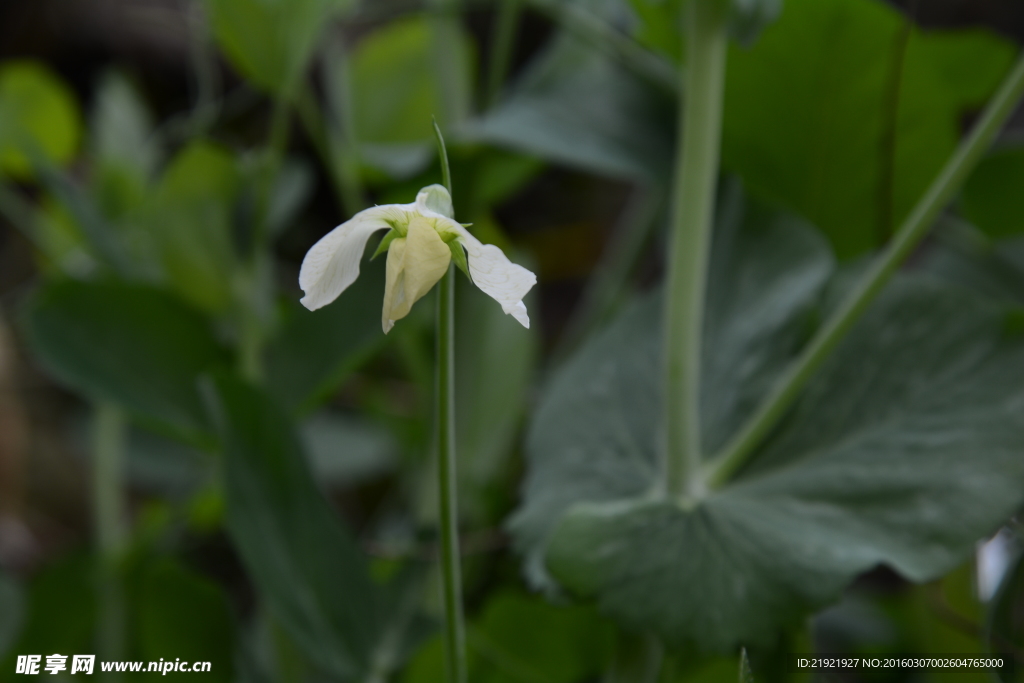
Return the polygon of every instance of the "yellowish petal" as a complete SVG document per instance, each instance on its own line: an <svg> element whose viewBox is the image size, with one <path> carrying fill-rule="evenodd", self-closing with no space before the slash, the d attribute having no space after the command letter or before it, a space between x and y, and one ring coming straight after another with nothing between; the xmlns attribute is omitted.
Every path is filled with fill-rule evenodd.
<svg viewBox="0 0 1024 683"><path fill-rule="evenodd" d="M434 228L432 219L416 216L410 220L406 238L394 240L389 250L384 305L382 313L382 325L385 332L389 331L394 322L408 315L413 304L425 295L447 272L451 258L451 250Z"/></svg>

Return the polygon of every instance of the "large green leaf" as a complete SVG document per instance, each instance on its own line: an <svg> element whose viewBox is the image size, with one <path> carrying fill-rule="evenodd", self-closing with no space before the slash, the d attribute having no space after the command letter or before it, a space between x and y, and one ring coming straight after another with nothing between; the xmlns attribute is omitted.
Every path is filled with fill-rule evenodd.
<svg viewBox="0 0 1024 683"><path fill-rule="evenodd" d="M73 94L51 71L41 64L26 61L6 62L0 69L0 173L9 173L23 178L31 173L33 167L26 153L39 152L51 162L61 164L68 162L76 151L81 133L81 117Z"/></svg>
<svg viewBox="0 0 1024 683"><path fill-rule="evenodd" d="M742 175L753 190L782 202L823 228L841 259L867 251L887 237L908 212L952 152L960 136L963 116L981 105L994 90L1013 59L1014 47L1004 40L981 30L954 32L912 32L902 59L904 20L894 9L874 0L787 0L781 20L766 29L752 50L736 48L730 52L723 125L723 164ZM900 83L898 99L893 98L893 82Z"/></svg>
<svg viewBox="0 0 1024 683"><path fill-rule="evenodd" d="M885 563L915 582L933 578L954 567L1024 499L1024 463L1017 448L1024 433L1024 341L1008 330L1009 309L929 280L898 279L815 376L788 419L739 477L689 508L662 496L658 444L660 405L659 305L656 297L634 307L579 354L554 381L537 412L528 440L529 472L525 502L513 525L535 576L546 568L570 592L595 598L604 610L631 627L653 628L672 643L717 650L770 641L778 629L837 596L856 574ZM714 427L711 394L732 392L760 373L718 380L713 363L707 366L703 413L705 428ZM773 333L748 346L730 364L765 362L765 369L778 368L783 354L767 353L779 336ZM757 259L769 263L779 256L764 248L730 275L733 281L755 276ZM792 287L789 319L797 320L815 287ZM791 269L769 274L761 289L785 292L778 279L790 277ZM790 241L780 234L767 245L785 252ZM717 355L730 353L725 338L711 347ZM740 320L752 318L743 306L734 306Z"/></svg>
<svg viewBox="0 0 1024 683"><path fill-rule="evenodd" d="M638 79L607 54L578 38L566 35L559 37L515 85L506 99L484 117L468 125L465 132L468 137L519 150L552 161L608 176L662 183L671 173L675 120L672 102L649 84Z"/></svg>
<svg viewBox="0 0 1024 683"><path fill-rule="evenodd" d="M1024 196L1018 189L1024 185L1024 147L1015 146L999 150L982 161L969 178L963 189L961 209L965 217L990 237L1001 238L1021 235L1024 231Z"/></svg>
<svg viewBox="0 0 1024 683"><path fill-rule="evenodd" d="M220 587L169 559L155 561L143 570L135 603L139 654L149 661L180 659L193 662L211 662L211 671L203 676L210 680L222 682L233 680L233 618L226 594Z"/></svg>
<svg viewBox="0 0 1024 683"><path fill-rule="evenodd" d="M296 434L286 415L258 391L228 377L221 377L215 382L226 457L227 528L251 576L272 614L313 661L335 676L352 677L367 668L382 631L382 592L371 583L365 558L315 484Z"/></svg>
<svg viewBox="0 0 1024 683"><path fill-rule="evenodd" d="M66 280L44 285L26 304L24 322L30 344L42 363L64 384L94 399L112 401L163 431L197 442L207 442L210 430L197 386L198 376L228 359L206 321L199 314L165 292L153 288L114 282L82 282Z"/></svg>
<svg viewBox="0 0 1024 683"><path fill-rule="evenodd" d="M318 43L321 33L332 18L352 4L350 0L207 0L213 30L219 44L236 69L247 79L262 89L277 95L288 95L301 76Z"/></svg>

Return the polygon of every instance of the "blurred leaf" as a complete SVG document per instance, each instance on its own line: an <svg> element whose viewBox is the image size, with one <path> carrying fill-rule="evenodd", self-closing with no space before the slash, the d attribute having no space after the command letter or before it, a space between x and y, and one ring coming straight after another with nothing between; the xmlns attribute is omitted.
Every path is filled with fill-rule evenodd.
<svg viewBox="0 0 1024 683"><path fill-rule="evenodd" d="M380 327L380 313L383 299L385 259L364 263L361 275L334 303L312 313L294 302L286 304L277 334L269 341L265 354L266 384L270 393L290 411L307 412L327 398L347 375L369 356L371 352L386 341Z"/></svg>
<svg viewBox="0 0 1024 683"><path fill-rule="evenodd" d="M203 678L218 681L232 681L233 675L234 624L228 598L218 585L169 559L163 559L152 563L143 570L136 604L137 614L137 634L140 656L149 661L166 660L202 661L211 663L211 669Z"/></svg>
<svg viewBox="0 0 1024 683"><path fill-rule="evenodd" d="M318 413L303 421L301 431L310 459L310 464L318 481L327 486L360 484L393 472L397 466L398 444L390 432L358 417L325 412Z"/></svg>
<svg viewBox="0 0 1024 683"><path fill-rule="evenodd" d="M657 297L634 307L560 371L540 404L528 438L529 474L524 505L513 524L535 578L545 559L552 574L572 592L596 598L603 609L631 628L654 628L668 640L720 651L770 641L778 629L834 598L859 573L884 562L914 582L934 578L961 562L984 536L1021 505L1024 464L1016 453L1022 434L1024 343L1006 333L1009 310L935 283L907 278L896 281L814 377L787 421L735 481L711 493L691 509L656 494L661 468L657 443L661 383ZM776 336L767 335L744 348L735 365L763 357L781 365L785 357L770 351ZM799 317L812 286L789 286L793 302L778 298L779 319ZM709 391L734 392L745 377L717 380L712 367L705 381ZM792 247L792 242L777 237L758 254L768 264ZM784 270L742 292L777 289L792 273ZM748 264L729 280L753 279L759 269ZM711 346L725 356L728 337Z"/></svg>
<svg viewBox="0 0 1024 683"><path fill-rule="evenodd" d="M206 142L198 141L190 144L173 159L163 175L155 194L150 216L154 238L157 242L165 273L174 289L191 303L208 312L223 312L231 303L235 260L231 229L232 211L241 180L234 157L226 150Z"/></svg>
<svg viewBox="0 0 1024 683"><path fill-rule="evenodd" d="M670 176L674 143L675 117L673 103L607 56L574 36L562 35L533 64L504 101L482 118L468 124L464 132L468 138L508 147L555 162L614 177L659 182Z"/></svg>
<svg viewBox="0 0 1024 683"><path fill-rule="evenodd" d="M517 438L540 349L540 335L514 324L493 300L479 292L467 279L459 278L456 350L456 399L457 453L459 458L460 494L460 512L470 518L488 518L497 511L488 508L487 490L507 469L509 456Z"/></svg>
<svg viewBox="0 0 1024 683"><path fill-rule="evenodd" d="M113 282L81 282L66 280L45 285L30 298L24 311L24 322L30 345L43 364L63 383L93 399L112 401L164 432L197 443L207 443L210 430L196 385L199 375L228 360L205 320L195 311L159 289Z"/></svg>
<svg viewBox="0 0 1024 683"><path fill-rule="evenodd" d="M16 640L21 630L24 616L24 597L20 586L12 579L0 571L0 661L2 661L9 650Z"/></svg>
<svg viewBox="0 0 1024 683"><path fill-rule="evenodd" d="M1013 46L992 34L978 30L956 32L911 32L902 60L904 20L895 10L871 0L787 0L784 14L750 50L732 49L730 56L723 125L723 165L739 173L754 191L782 202L823 228L842 259L870 250L891 234L950 156L960 136L963 117L993 92L1015 56ZM902 67L897 114L893 120L892 84L898 67Z"/></svg>
<svg viewBox="0 0 1024 683"><path fill-rule="evenodd" d="M675 63L681 62L682 42L682 31L680 30L682 19L680 11L684 0L629 0L629 4L637 16L638 20L632 32L634 39L644 46L667 56Z"/></svg>
<svg viewBox="0 0 1024 683"><path fill-rule="evenodd" d="M26 619L21 634L7 656L0 660L0 681L16 681L24 678L15 674L17 654L83 654L95 652L92 641L94 624L96 619L95 604L94 563L90 557L77 554L60 559L41 571L29 584L25 611Z"/></svg>
<svg viewBox="0 0 1024 683"><path fill-rule="evenodd" d="M474 680L489 683L515 683L526 680L554 683L571 683L596 677L606 665L613 632L610 623L600 618L592 609L580 606L551 606L538 597L505 592L489 599L479 620L472 625L468 635L470 647L477 653Z"/></svg>
<svg viewBox="0 0 1024 683"><path fill-rule="evenodd" d="M429 19L416 17L385 24L360 41L353 52L351 60L351 113L355 136L361 144L361 157L369 164L400 178L419 171L433 157L433 130L430 124L432 116L437 116L440 125L446 126L445 113L450 108L444 105L435 65L435 44ZM472 51L468 37L460 32L454 48L458 68L453 77L460 83L459 90L465 92L471 79Z"/></svg>
<svg viewBox="0 0 1024 683"><path fill-rule="evenodd" d="M0 66L0 173L7 173L23 179L32 173L32 165L26 155L26 146L37 150L53 163L64 164L71 160L77 149L81 133L81 117L73 93L44 65L28 61L9 61Z"/></svg>
<svg viewBox="0 0 1024 683"><path fill-rule="evenodd" d="M475 189L481 204L488 207L493 207L508 200L525 185L536 178L545 167L543 161L536 157L496 150L488 149L483 155L474 175Z"/></svg>
<svg viewBox="0 0 1024 683"><path fill-rule="evenodd" d="M981 162L970 177L963 189L961 209L965 217L989 236L997 239L1024 234L1024 196L1019 190L1024 184L1024 147L1012 147L997 151Z"/></svg>
<svg viewBox="0 0 1024 683"><path fill-rule="evenodd" d="M215 36L220 46L236 69L248 80L263 90L280 97L288 97L305 70L323 31L335 16L352 6L351 0L207 0L206 4Z"/></svg>
<svg viewBox="0 0 1024 683"><path fill-rule="evenodd" d="M756 41L763 29L778 19L783 9L783 0L731 0L730 7L730 29L732 36L744 46L749 47Z"/></svg>
<svg viewBox="0 0 1024 683"><path fill-rule="evenodd" d="M132 83L123 75L117 72L107 72L99 83L91 119L91 143L93 156L101 165L118 167L134 173L143 184L151 177L160 161L160 149L154 136L154 127L151 115Z"/></svg>
<svg viewBox="0 0 1024 683"><path fill-rule="evenodd" d="M237 549L270 611L308 656L333 675L351 678L368 667L371 654L382 629L380 611L382 596L370 581L364 557L314 483L295 430L285 414L257 391L229 377L219 377L216 383L226 460L227 527Z"/></svg>
<svg viewBox="0 0 1024 683"><path fill-rule="evenodd" d="M139 429L132 429L129 438L127 471L133 488L157 494L165 498L180 500L193 494L212 475L213 463L208 455L176 441Z"/></svg>
<svg viewBox="0 0 1024 683"><path fill-rule="evenodd" d="M273 236L281 234L290 227L311 196L316 178L312 170L308 164L295 159L288 159L282 165L273 187L268 210L267 223L269 233Z"/></svg>
<svg viewBox="0 0 1024 683"><path fill-rule="evenodd" d="M1006 666L997 671L1000 680L1006 683L1016 683L1021 680L1021 674L1024 670L1024 553L1019 553L1010 569L1004 577L996 594L989 604L985 636L991 652L1005 659Z"/></svg>
<svg viewBox="0 0 1024 683"><path fill-rule="evenodd" d="M468 629L468 653L470 665L470 680L482 683L573 683L594 678L602 671L607 662L613 639L612 625L586 606L552 606L540 598L504 590L489 599L480 617L471 622ZM402 679L404 683L433 683L445 679L442 641L439 637L428 642L416 654Z"/></svg>

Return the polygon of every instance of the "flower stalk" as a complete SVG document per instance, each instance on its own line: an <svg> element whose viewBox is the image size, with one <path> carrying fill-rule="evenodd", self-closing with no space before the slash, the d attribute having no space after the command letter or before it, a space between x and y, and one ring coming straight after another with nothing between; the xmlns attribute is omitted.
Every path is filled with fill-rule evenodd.
<svg viewBox="0 0 1024 683"><path fill-rule="evenodd" d="M449 683L466 683L467 677L464 616L463 612L458 520L455 438L455 385L454 352L455 266L450 263L446 274L440 279L437 302L437 374L435 435L438 467L439 517L441 549L442 594L445 617L445 644L446 666ZM434 125L442 171L443 184L451 195L451 180L449 163L443 138L435 120Z"/></svg>
<svg viewBox="0 0 1024 683"><path fill-rule="evenodd" d="M681 136L677 156L665 308L664 366L666 379L664 401L666 488L669 495L691 503L703 495L699 409L701 345L708 263L719 162L722 106L727 48L727 19L723 4L717 0L691 0L686 9L687 63L686 71L687 91L681 111Z"/></svg>

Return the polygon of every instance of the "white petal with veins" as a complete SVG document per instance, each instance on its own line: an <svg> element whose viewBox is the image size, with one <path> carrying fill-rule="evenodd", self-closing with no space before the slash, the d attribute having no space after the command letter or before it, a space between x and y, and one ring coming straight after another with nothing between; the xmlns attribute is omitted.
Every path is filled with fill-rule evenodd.
<svg viewBox="0 0 1024 683"><path fill-rule="evenodd" d="M459 224L450 220L443 228L457 233L468 254L468 265L472 280L478 288L501 304L504 312L511 315L525 327L529 329L529 319L523 299L536 282L535 274L523 267L511 262L499 248L493 245L484 245Z"/></svg>

